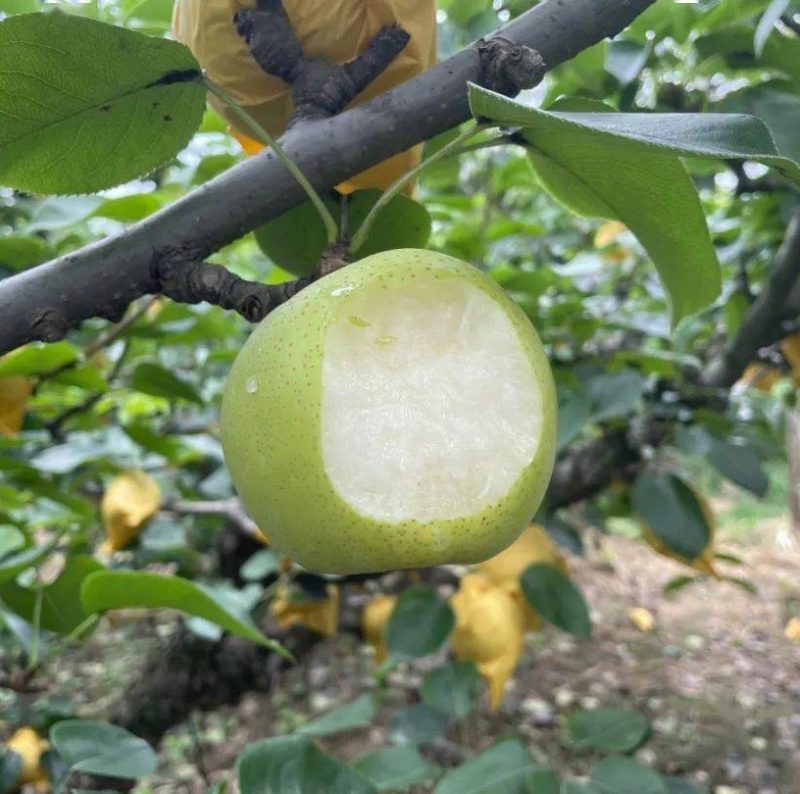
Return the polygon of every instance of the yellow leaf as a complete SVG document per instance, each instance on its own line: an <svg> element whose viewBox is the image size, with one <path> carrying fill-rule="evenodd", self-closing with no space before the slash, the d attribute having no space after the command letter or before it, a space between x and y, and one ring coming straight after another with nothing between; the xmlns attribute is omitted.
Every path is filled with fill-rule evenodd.
<svg viewBox="0 0 800 794"><path fill-rule="evenodd" d="M627 227L622 222L615 220L607 220L599 226L594 239L594 246L601 249L606 247L615 242L620 235L627 231Z"/></svg>
<svg viewBox="0 0 800 794"><path fill-rule="evenodd" d="M770 392L775 382L779 380L781 376L780 371L776 367L762 363L751 363L746 368L739 382L744 385L752 387L766 393Z"/></svg>
<svg viewBox="0 0 800 794"><path fill-rule="evenodd" d="M33 383L29 378L21 376L0 377L0 436L14 436L20 431L25 414L27 401L32 391Z"/></svg>
<svg viewBox="0 0 800 794"><path fill-rule="evenodd" d="M783 355L791 367L794 378L795 385L800 386L800 333L785 337L778 345Z"/></svg>
<svg viewBox="0 0 800 794"><path fill-rule="evenodd" d="M630 621L636 628L643 632L649 632L653 629L655 622L653 615L649 610L641 607L629 608L627 613Z"/></svg>
<svg viewBox="0 0 800 794"><path fill-rule="evenodd" d="M696 570L705 575L718 580L722 578L714 567L715 547L715 521L713 512L704 497L695 490L690 489L702 511L709 535L708 543L695 558L690 560L678 554L668 547L652 530L643 520L639 519L639 523L643 539L659 554L674 560Z"/></svg>
<svg viewBox="0 0 800 794"><path fill-rule="evenodd" d="M474 661L479 671L487 680L489 688L489 702L492 709L496 709L502 698L503 690L517 663L524 643L524 615L517 600L505 589L495 585L482 573L469 573L462 577L458 591L451 597L450 603L455 615L455 626L450 638L450 645L457 658Z"/></svg>
<svg viewBox="0 0 800 794"><path fill-rule="evenodd" d="M330 584L326 586L326 597L321 599L309 599L297 600L293 598L289 587L285 585L280 586L270 605L270 611L277 624L282 628L287 628L293 625L298 624L323 635L334 635L338 627L339 605L339 590L336 585Z"/></svg>
<svg viewBox="0 0 800 794"><path fill-rule="evenodd" d="M375 662L380 663L387 657L387 651L384 641L386 624L397 602L397 596L388 594L380 594L373 597L364 605L361 616L361 626L365 641L375 650Z"/></svg>
<svg viewBox="0 0 800 794"><path fill-rule="evenodd" d="M29 727L23 727L15 731L6 744L7 749L16 753L20 756L22 764L19 784L32 784L46 782L48 778L40 764L41 756L48 747L48 742L40 737L36 731Z"/></svg>
<svg viewBox="0 0 800 794"><path fill-rule="evenodd" d="M101 500L101 514L107 538L100 548L103 553L111 553L125 548L137 535L146 521L157 511L160 503L160 493L158 485L151 477L139 470L131 470L117 476L110 483Z"/></svg>
<svg viewBox="0 0 800 794"><path fill-rule="evenodd" d="M787 622L784 633L787 639L794 642L800 642L800 617L793 617Z"/></svg>
<svg viewBox="0 0 800 794"><path fill-rule="evenodd" d="M369 39L382 25L400 23L411 36L409 43L381 74L353 102L358 104L420 73L436 62L435 0L383 0L369 3L362 0L283 0L283 7L306 56L321 57L335 63L343 63L363 52ZM289 85L263 72L231 22L234 13L240 9L253 7L253 3L242 0L178 0L173 12L172 31L175 38L188 46L213 81L227 91L274 137L279 137L285 129L292 107ZM387 160L340 185L343 193L357 188L376 187L383 189L420 160L422 147L418 146ZM260 145L243 135L240 119L225 105L212 96L209 102L225 120L248 153L260 149Z"/></svg>
<svg viewBox="0 0 800 794"><path fill-rule="evenodd" d="M525 617L525 628L529 631L536 630L540 624L538 615L522 596L519 584L520 576L528 566L534 563L546 563L552 565L565 575L570 575L567 562L543 527L537 524L531 524L512 545L496 556L478 565L476 570L497 586L507 590L516 600Z"/></svg>

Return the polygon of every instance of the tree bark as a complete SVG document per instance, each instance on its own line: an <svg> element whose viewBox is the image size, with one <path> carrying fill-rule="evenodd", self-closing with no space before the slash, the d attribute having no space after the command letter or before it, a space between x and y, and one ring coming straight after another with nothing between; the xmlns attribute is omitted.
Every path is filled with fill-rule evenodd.
<svg viewBox="0 0 800 794"><path fill-rule="evenodd" d="M178 252L188 260L200 260L304 200L302 189L268 149L246 160L125 231L0 282L0 354L32 340L57 341L89 317L119 318L133 298L159 290L151 265L166 254ZM298 124L282 138L282 145L318 190L324 191L386 158L462 123L470 117L466 84L477 79L481 63L476 43L419 76L334 118ZM656 0L546 0L498 31L501 36L539 51L550 69L607 37L614 36Z"/></svg>
<svg viewBox="0 0 800 794"><path fill-rule="evenodd" d="M793 409L788 409L786 413L786 449L788 469L788 480L789 486L788 503L791 525L797 540L800 541L800 406Z"/></svg>

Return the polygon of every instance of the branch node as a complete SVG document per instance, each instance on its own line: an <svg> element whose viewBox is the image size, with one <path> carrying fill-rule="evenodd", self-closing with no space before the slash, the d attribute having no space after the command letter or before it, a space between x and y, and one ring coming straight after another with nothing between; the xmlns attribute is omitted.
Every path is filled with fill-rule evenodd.
<svg viewBox="0 0 800 794"><path fill-rule="evenodd" d="M349 251L349 240L345 238L341 238L324 249L318 262L315 271L315 278L320 278L331 273L352 262L353 258Z"/></svg>
<svg viewBox="0 0 800 794"><path fill-rule="evenodd" d="M504 37L496 36L489 39L481 39L478 43L478 52L480 60L480 69L477 83L483 87L509 97L516 96L521 90L533 88L541 82L546 71L546 64L541 54L536 50L524 45L517 44Z"/></svg>
<svg viewBox="0 0 800 794"><path fill-rule="evenodd" d="M298 122L331 117L339 113L384 70L408 43L410 35L398 25L384 25L371 37L364 52L349 62L342 64L332 64L322 58L305 56L280 0L258 0L256 10L240 10L234 16L234 23L240 36L244 37L254 58L264 72L281 79L290 85L294 110L287 126L291 127Z"/></svg>
<svg viewBox="0 0 800 794"><path fill-rule="evenodd" d="M32 328L35 338L45 342L56 342L64 339L69 331L70 325L67 317L64 312L58 309L49 308L41 311L32 324Z"/></svg>
<svg viewBox="0 0 800 794"><path fill-rule="evenodd" d="M151 269L155 284L153 290L166 296L179 303L192 304L206 302L228 310L234 310L249 322L256 323L261 321L275 308L288 300L313 281L316 276L303 278L281 284L269 285L243 279L236 275L220 264L208 263L178 251L168 250L153 259Z"/></svg>

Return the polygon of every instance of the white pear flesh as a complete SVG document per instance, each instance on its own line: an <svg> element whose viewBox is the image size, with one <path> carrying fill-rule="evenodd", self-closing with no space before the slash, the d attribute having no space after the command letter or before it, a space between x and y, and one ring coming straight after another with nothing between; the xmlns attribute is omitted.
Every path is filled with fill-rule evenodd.
<svg viewBox="0 0 800 794"><path fill-rule="evenodd" d="M317 281L270 314L250 336L234 362L223 397L221 427L223 449L232 480L244 504L273 547L307 569L327 573L350 574L451 563L476 563L495 555L515 540L541 503L552 472L556 430L556 396L549 364L536 332L526 316L495 282L472 266L451 257L429 251L404 249L372 255Z"/></svg>

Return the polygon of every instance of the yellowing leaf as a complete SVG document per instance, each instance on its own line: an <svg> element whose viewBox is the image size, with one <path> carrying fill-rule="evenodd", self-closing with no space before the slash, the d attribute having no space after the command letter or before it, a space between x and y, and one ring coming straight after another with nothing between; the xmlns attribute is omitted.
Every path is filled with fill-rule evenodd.
<svg viewBox="0 0 800 794"><path fill-rule="evenodd" d="M131 470L117 476L110 483L101 500L101 514L107 538L100 548L103 553L111 553L125 548L137 535L146 521L157 511L160 503L160 493L158 485L151 477L139 470Z"/></svg>
<svg viewBox="0 0 800 794"><path fill-rule="evenodd" d="M787 622L784 633L787 639L794 642L800 642L800 617L793 617Z"/></svg>
<svg viewBox="0 0 800 794"><path fill-rule="evenodd" d="M752 387L766 393L770 392L775 382L780 379L781 375L780 371L776 367L762 363L752 363L747 366L739 382L743 385Z"/></svg>
<svg viewBox="0 0 800 794"><path fill-rule="evenodd" d="M283 0L283 6L295 33L307 55L324 58L334 63L343 63L363 52L370 36L385 24L400 23L411 36L409 43L379 76L353 102L358 104L418 74L432 65L436 58L435 0L394 0L390 3L377 3L360 0ZM230 20L236 10L254 5L240 0L205 0L198 2L178 0L173 14L172 31L174 37L189 47L212 81L226 90L274 137L279 137L285 129L292 107L289 87L283 80L264 74ZM419 162L422 148L418 146L397 155L358 175L339 187L343 193L357 188L376 187L384 189L399 176ZM262 147L242 133L240 118L212 95L210 101L215 110L224 118L245 150L250 153Z"/></svg>
<svg viewBox="0 0 800 794"><path fill-rule="evenodd" d="M791 367L794 378L795 385L800 386L800 333L785 338L779 343L779 347L783 355Z"/></svg>
<svg viewBox="0 0 800 794"><path fill-rule="evenodd" d="M6 744L7 749L16 753L20 756L22 763L20 778L18 782L24 784L44 783L49 779L40 764L41 756L48 747L48 742L40 737L36 731L29 727L23 727L15 731Z"/></svg>
<svg viewBox="0 0 800 794"><path fill-rule="evenodd" d="M722 578L714 567L714 556L715 522L713 512L704 497L695 491L692 491L702 510L709 532L709 541L703 550L692 560L686 559L672 550L659 538L655 534L643 520L639 522L643 538L657 553L667 557L690 567L705 575L718 580Z"/></svg>
<svg viewBox="0 0 800 794"><path fill-rule="evenodd" d="M649 610L641 607L629 608L627 613L630 621L636 628L643 632L649 632L653 629L655 622L653 615Z"/></svg>
<svg viewBox="0 0 800 794"><path fill-rule="evenodd" d="M270 605L270 612L277 623L282 629L298 624L323 635L334 635L338 627L339 605L339 590L336 585L330 584L326 588L326 597L322 599L293 599L289 587L284 585L279 588L275 597Z"/></svg>
<svg viewBox="0 0 800 794"><path fill-rule="evenodd" d="M515 598L524 614L526 631L536 630L540 623L538 615L522 596L519 584L520 576L527 567L534 563L550 563L565 575L570 575L567 562L543 527L537 524L531 524L514 543L499 554L478 565L476 570L497 586L504 589Z"/></svg>
<svg viewBox="0 0 800 794"><path fill-rule="evenodd" d="M457 621L450 637L451 648L458 658L473 661L488 682L490 707L495 710L501 701L504 688L518 661L524 642L524 615L517 600L505 589L495 585L482 573L469 573L462 577L458 591L449 599Z"/></svg>
<svg viewBox="0 0 800 794"><path fill-rule="evenodd" d="M607 220L599 226L594 239L594 246L597 248L603 248L615 242L620 235L627 231L627 227L621 222L617 220Z"/></svg>
<svg viewBox="0 0 800 794"><path fill-rule="evenodd" d="M373 597L364 605L361 616L361 626L365 641L375 650L375 662L380 663L387 657L387 651L384 641L386 624L397 602L397 596L388 594L380 594Z"/></svg>
<svg viewBox="0 0 800 794"><path fill-rule="evenodd" d="M0 378L0 436L10 436L15 435L20 431L25 414L27 401L32 391L33 381L24 376L9 376Z"/></svg>

